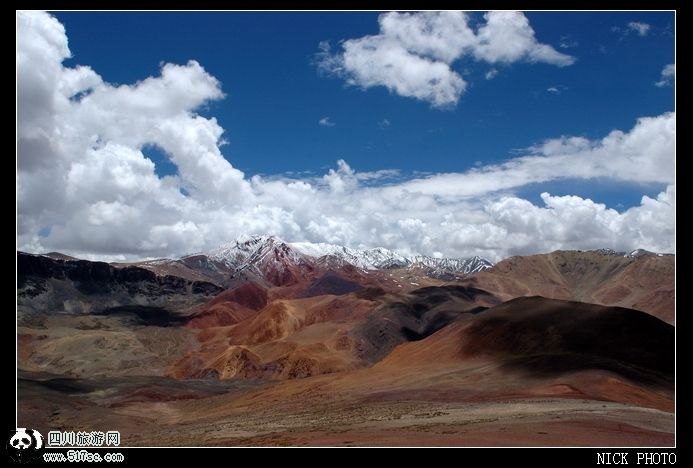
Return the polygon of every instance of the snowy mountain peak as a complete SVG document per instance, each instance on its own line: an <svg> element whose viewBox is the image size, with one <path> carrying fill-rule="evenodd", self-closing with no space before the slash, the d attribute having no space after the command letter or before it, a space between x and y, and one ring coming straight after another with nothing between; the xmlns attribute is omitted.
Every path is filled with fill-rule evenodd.
<svg viewBox="0 0 693 468"><path fill-rule="evenodd" d="M655 255L654 253L643 249L636 249L622 255L625 257L635 258L643 256L648 256Z"/></svg>
<svg viewBox="0 0 693 468"><path fill-rule="evenodd" d="M246 266L258 263L273 253L277 256L286 257L293 261L298 262L301 256L291 248L282 240L276 236L256 235L251 236L242 236L231 242L224 244L217 248L204 254L212 260L226 265L237 270L242 269Z"/></svg>
<svg viewBox="0 0 693 468"><path fill-rule="evenodd" d="M288 244L306 255L318 258L323 258L323 262L340 263L347 263L365 270L402 268L409 267L430 269L437 273L456 273L469 274L489 268L494 265L489 261L478 256L464 259L460 258L438 258L420 255L408 257L382 247L367 249L354 249L334 244L301 242Z"/></svg>
<svg viewBox="0 0 693 468"><path fill-rule="evenodd" d="M622 251L616 251L612 249L606 248L599 249L589 251L599 254L610 256L616 256L628 258L636 258L646 256L662 256L673 255L671 254L661 253L657 253L653 252L643 249L639 248L628 252Z"/></svg>
<svg viewBox="0 0 693 468"><path fill-rule="evenodd" d="M601 248L599 249L591 250L591 252L593 252L597 254L608 256L626 256L624 252L618 252L612 249L608 248Z"/></svg>
<svg viewBox="0 0 693 468"><path fill-rule="evenodd" d="M288 243L275 236L252 235L240 237L203 255L236 271L247 269L257 269L260 264L289 262L297 265L308 262L316 263L329 268L351 265L362 270L372 270L402 268L413 268L426 269L431 276L443 276L451 274L470 274L489 268L494 264L482 257L460 258L438 258L420 255L414 256L405 256L385 248L355 249L335 244L302 242Z"/></svg>
<svg viewBox="0 0 693 468"><path fill-rule="evenodd" d="M300 242L289 244L293 247L306 255L314 257L319 259L325 257L333 262L347 263L361 269L368 270L402 267L409 265L411 262L405 257L387 249L383 248L361 249L354 249L347 247L333 244Z"/></svg>
<svg viewBox="0 0 693 468"><path fill-rule="evenodd" d="M416 264L442 271L461 272L468 274L479 272L492 267L493 263L486 259L478 256L467 258L438 258L426 256L417 256L413 258L414 264Z"/></svg>

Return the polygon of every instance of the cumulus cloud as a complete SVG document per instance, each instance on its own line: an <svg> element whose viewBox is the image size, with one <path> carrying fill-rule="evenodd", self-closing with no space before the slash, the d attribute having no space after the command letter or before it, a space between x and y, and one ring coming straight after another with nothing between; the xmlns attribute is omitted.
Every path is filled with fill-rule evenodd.
<svg viewBox="0 0 693 468"><path fill-rule="evenodd" d="M320 126L324 126L329 127L335 126L335 123L329 119L331 118L329 117L324 117L320 119L318 123Z"/></svg>
<svg viewBox="0 0 693 468"><path fill-rule="evenodd" d="M224 97L219 82L193 60L183 65L164 64L158 77L150 77L132 85L114 86L104 82L99 75L88 67L67 68L61 64L70 54L63 26L49 14L35 12L17 12L18 185L18 231L21 238L50 226L50 238L66 249L106 250L110 253L133 253L145 250L151 245L152 223L162 222L157 235L161 246L184 248L180 231L190 232L190 227L166 222L170 218L185 219L184 212L203 201L207 210L246 206L254 200L251 185L222 155L219 149L222 129L213 118L206 119L193 111L208 101ZM154 163L143 155L141 149L146 145L156 145L166 153L179 171L175 177L156 177ZM204 234L201 229L192 239L199 245ZM181 192L182 187L193 197L186 197ZM151 220L140 223L141 218L151 216Z"/></svg>
<svg viewBox="0 0 693 468"><path fill-rule="evenodd" d="M641 118L629 132L614 130L601 140L594 141L581 137L564 137L547 140L526 150L529 154L514 158L501 164L482 166L463 173L439 174L410 181L385 189L391 193L412 192L450 198L466 197L471 198L495 192L517 188L529 184L565 179L582 179L605 178L626 182L674 184L675 127L676 121L674 113L667 113L657 117Z"/></svg>
<svg viewBox="0 0 693 468"><path fill-rule="evenodd" d="M661 76L659 81L655 82L655 86L660 87L668 86L673 84L674 80L675 80L676 70L675 64L667 64L661 72Z"/></svg>
<svg viewBox="0 0 693 468"><path fill-rule="evenodd" d="M543 207L536 206L528 201L513 197L504 197L485 206L484 211L489 219L481 225L486 229L476 229L490 236L486 238L476 237L482 245L502 245L509 254L525 254L537 252L537 248L549 251L559 249L591 249L598 245L607 246L621 250L629 250L636 246L655 251L674 252L674 209L675 189L670 185L665 192L660 193L656 199L643 197L640 205L621 213L588 199L575 196L553 196L542 192ZM460 244L467 241L463 235L459 240ZM539 240L534 239L539 232Z"/></svg>
<svg viewBox="0 0 693 468"><path fill-rule="evenodd" d="M534 31L524 13L518 12L503 11L501 12L492 12L485 14L486 24L479 28L472 51L473 55L479 60L483 60L492 63L511 63L522 60L530 62L543 62L561 67L573 64L575 59L568 55L559 52L549 45L540 43L536 40Z"/></svg>
<svg viewBox="0 0 693 468"><path fill-rule="evenodd" d="M410 97L429 102L435 107L443 108L457 102L467 85L465 81L445 63L410 53L396 42L381 36L368 36L361 39L346 41L343 45L345 51L343 55L321 62L321 67L335 73L344 76L348 84L359 86L366 89L376 86L383 86L401 96ZM329 49L324 52L329 54Z"/></svg>
<svg viewBox="0 0 693 468"><path fill-rule="evenodd" d="M438 174L406 179L396 170L359 172L342 159L322 177L249 177L232 166L220 152L223 131L214 118L203 117L195 111L209 101L224 98L220 83L194 60L183 65L163 64L159 74L133 84L116 86L106 83L91 67L66 67L62 63L70 54L64 29L56 19L46 13L17 12L17 82L18 112L17 146L18 248L34 252L56 250L82 257L118 260L179 255L211 248L242 234L276 234L290 241L334 242L355 247L382 246L403 251L452 256L484 255L492 259L559 248L645 248L657 251L674 251L674 167L675 113L643 118L629 131L614 131L598 141L573 136L550 139L527 149L523 155L500 164L479 166L462 173ZM542 195L542 206L514 196L511 190L528 184L565 179L608 178L614 182L657 183L668 187L655 198L643 197L640 204L621 213L595 201L572 196ZM155 165L141 150L150 144L160 149L177 169L176 175L158 176ZM425 53L433 57L451 57L438 42L452 39L432 34Z"/></svg>
<svg viewBox="0 0 693 468"><path fill-rule="evenodd" d="M347 84L367 89L376 86L382 86L401 96L413 98L430 103L434 108L446 108L455 105L467 87L467 82L450 66L465 55L492 64L509 64L520 61L547 63L563 67L574 63L575 58L559 52L549 45L538 42L527 18L520 12L489 12L484 15L485 22L475 31L469 24L469 17L463 12L436 12L404 13L391 12L379 16L380 34L342 41L340 51L332 53L329 44L325 42L320 44L316 60L321 71L344 78ZM489 72L487 80L496 75Z"/></svg>

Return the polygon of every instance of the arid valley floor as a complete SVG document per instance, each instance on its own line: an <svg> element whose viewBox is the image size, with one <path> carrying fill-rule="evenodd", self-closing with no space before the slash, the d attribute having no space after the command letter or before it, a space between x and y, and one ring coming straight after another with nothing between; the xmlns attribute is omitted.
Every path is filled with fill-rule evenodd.
<svg viewBox="0 0 693 468"><path fill-rule="evenodd" d="M278 239L264 237L237 244L224 263L218 255L198 255L171 260L121 265L82 261L56 254L36 255L18 253L18 366L19 426L45 430L120 430L124 446L668 446L674 445L674 256L638 252L631 255L607 251L564 251L509 259L471 273L440 273L418 263L366 270L330 255L318 258L306 255Z"/></svg>

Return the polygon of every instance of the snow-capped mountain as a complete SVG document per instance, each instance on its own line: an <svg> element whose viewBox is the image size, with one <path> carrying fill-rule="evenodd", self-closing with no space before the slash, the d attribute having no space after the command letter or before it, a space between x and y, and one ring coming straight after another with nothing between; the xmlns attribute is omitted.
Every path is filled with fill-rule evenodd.
<svg viewBox="0 0 693 468"><path fill-rule="evenodd" d="M598 254L609 256L614 256L630 258L637 258L643 256L663 256L670 255L672 254L657 253L653 252L643 249L636 249L628 252L620 251L616 251L612 249L604 248L600 249L595 249L590 251Z"/></svg>
<svg viewBox="0 0 693 468"><path fill-rule="evenodd" d="M313 270L313 259L299 252L277 237L271 236L243 236L232 242L223 245L211 251L181 257L182 262L191 267L219 273L223 276L237 277L240 273L253 275L263 279L277 286L282 286L296 283L307 274Z"/></svg>
<svg viewBox="0 0 693 468"><path fill-rule="evenodd" d="M656 253L643 249L637 249L623 254L624 257L635 258L643 256L660 256L673 255L671 254Z"/></svg>
<svg viewBox="0 0 693 468"><path fill-rule="evenodd" d="M311 243L305 242L287 243L275 236L244 236L211 251L187 257L190 258L204 255L212 262L223 265L230 270L239 271L246 270L266 275L268 269L275 270L279 267L282 271L292 265L299 266L316 265L326 267L339 267L350 265L362 270L374 270L400 268L417 268L426 270L434 276L450 273L465 275L481 271L494 265L489 261L479 256L465 259L441 258L420 255L408 257L384 248L358 249L327 243Z"/></svg>
<svg viewBox="0 0 693 468"><path fill-rule="evenodd" d="M466 274L476 273L492 267L493 263L483 257L477 256L466 258L438 258L427 256L416 256L412 257L413 265L419 265L433 269L442 272L456 272Z"/></svg>
<svg viewBox="0 0 693 468"><path fill-rule="evenodd" d="M365 249L359 250L333 244L300 242L288 244L293 248L302 253L316 259L324 259L325 262L331 262L336 265L347 263L361 269L366 270L384 269L401 267L405 267L411 263L407 258L387 249L381 248Z"/></svg>
<svg viewBox="0 0 693 468"><path fill-rule="evenodd" d="M291 248L289 244L274 236L242 236L232 242L223 245L211 251L204 253L207 257L214 261L224 264L229 267L240 270L256 264L260 263L273 257L285 258L295 263L299 263L304 260L304 256L295 249Z"/></svg>
<svg viewBox="0 0 693 468"><path fill-rule="evenodd" d="M275 236L255 236L241 237L210 251L185 256L177 260L164 260L149 262L143 265L159 270L181 264L208 279L223 284L249 278L268 282L276 286L289 286L320 275L326 271L354 268L361 274L380 270L403 269L410 270L411 274L449 280L453 280L491 268L494 264L483 257L459 258L440 258L422 255L409 256L384 248L357 249L334 244L302 242L288 243ZM601 255L634 258L647 255L667 256L639 249L628 252L621 252L610 249L597 249L590 251ZM178 272L169 268L170 273Z"/></svg>
<svg viewBox="0 0 693 468"><path fill-rule="evenodd" d="M624 252L619 252L609 248L601 248L599 249L590 250L590 251L600 255L609 256L626 256Z"/></svg>
<svg viewBox="0 0 693 468"><path fill-rule="evenodd" d="M299 251L307 255L318 258L327 257L333 257L357 267L366 270L401 268L405 267L430 269L440 273L446 272L450 273L469 274L484 270L494 265L486 259L477 256L469 258L438 258L429 256L419 255L408 257L384 248L360 249L354 249L338 245L323 243L310 243L303 242L289 244Z"/></svg>

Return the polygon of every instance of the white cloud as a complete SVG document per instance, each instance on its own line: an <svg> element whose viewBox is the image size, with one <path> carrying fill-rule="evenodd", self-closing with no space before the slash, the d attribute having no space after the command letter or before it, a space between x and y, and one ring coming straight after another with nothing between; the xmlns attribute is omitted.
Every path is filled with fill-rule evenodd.
<svg viewBox="0 0 693 468"><path fill-rule="evenodd" d="M369 37L379 37L396 43L408 52L420 56L447 63L451 63L457 59L470 47L475 43L476 39L474 32L468 25L468 19L465 13L457 11L441 12L401 13L392 12L383 14L379 16L380 32L379 36L365 36Z"/></svg>
<svg viewBox="0 0 693 468"><path fill-rule="evenodd" d="M676 68L675 64L667 64L661 72L661 76L659 81L655 82L655 86L660 87L669 86L667 85L672 85L675 79L676 72Z"/></svg>
<svg viewBox="0 0 693 468"><path fill-rule="evenodd" d="M574 48L579 46L579 44L576 40L572 39L569 35L561 36L561 40L559 44L559 47L565 49Z"/></svg>
<svg viewBox="0 0 693 468"><path fill-rule="evenodd" d="M615 26L611 27L611 31L620 34L622 39L631 34L635 34L641 37L645 37L649 32L652 26L643 22L632 21L628 23L625 27Z"/></svg>
<svg viewBox="0 0 693 468"><path fill-rule="evenodd" d="M498 70L494 68L494 69L489 70L485 75L485 79L487 80L491 80L497 76L498 72Z"/></svg>
<svg viewBox="0 0 693 468"><path fill-rule="evenodd" d="M549 45L538 43L526 17L521 12L489 12L484 15L485 22L476 32L469 26L468 17L464 12L449 12L386 13L379 16L380 34L342 41L341 50L333 54L326 42L320 43L316 61L320 70L344 78L348 84L366 89L376 86L382 86L401 96L410 97L427 102L437 108L446 108L455 105L468 86L465 80L450 67L452 63L464 56L470 56L481 62L508 64L519 61L548 63L559 66L574 64L574 58L557 51ZM491 79L496 73L489 72L486 79Z"/></svg>
<svg viewBox="0 0 693 468"><path fill-rule="evenodd" d="M527 254L543 249L547 251L559 249L590 249L596 246L607 246L620 250L628 250L637 245L648 250L674 252L674 233L675 189L670 185L665 192L660 193L656 199L643 197L641 205L620 213L592 200L574 196L552 196L547 193L542 193L543 207L536 206L525 200L513 197L504 197L485 206L484 212L489 216L482 230L477 227L471 229L483 234L475 239L482 245L502 245L508 254ZM465 237L461 237L460 242L466 242Z"/></svg>
<svg viewBox="0 0 693 468"><path fill-rule="evenodd" d="M651 25L643 22L638 22L632 21L634 22L629 22L627 26L629 30L637 34L642 37L646 36L651 28Z"/></svg>
<svg viewBox="0 0 693 468"><path fill-rule="evenodd" d="M536 39L533 30L524 14L520 12L501 11L485 13L486 24L479 28L473 51L474 56L480 60L484 60L490 63L511 63L522 60L530 62L543 62L561 67L574 64L575 58L559 52L549 45L539 43Z"/></svg>
<svg viewBox="0 0 693 468"><path fill-rule="evenodd" d="M547 88L546 91L551 94L558 95L562 94L562 93L568 89L566 86L562 85L555 85Z"/></svg>
<svg viewBox="0 0 693 468"><path fill-rule="evenodd" d="M377 123L380 128L382 128L389 127L391 124L390 120L386 118Z"/></svg>
<svg viewBox="0 0 693 468"><path fill-rule="evenodd" d="M465 81L445 63L410 53L398 43L384 36L365 36L367 37L347 41L343 44L342 67L346 71L345 76L348 84L359 86L365 89L375 86L383 86L401 96L411 97L428 102L434 107L442 108L457 102L467 85Z"/></svg>
<svg viewBox="0 0 693 468"><path fill-rule="evenodd" d="M529 155L517 157L501 164L483 166L463 173L441 174L410 181L385 189L393 193L411 192L451 198L463 197L472 198L499 191L517 188L528 184L547 182L551 180L605 178L626 182L674 184L675 125L676 121L674 112L656 117L641 118L630 132L613 131L601 140L592 141L579 137L563 137L546 141L529 149Z"/></svg>
<svg viewBox="0 0 693 468"><path fill-rule="evenodd" d="M88 67L67 68L61 63L69 54L65 32L57 20L47 14L18 12L17 90L18 98L17 186L18 206L18 248L30 251L56 250L88 258L127 259L181 254L208 249L242 234L276 234L290 241L334 242L357 247L382 246L399 250L452 256L485 255L496 260L506 255L544 251L556 248L646 248L657 251L673 251L675 113L640 119L630 132L614 131L602 139L593 141L578 137L553 138L526 150L526 154L501 164L476 167L462 173L430 175L406 180L395 170L359 172L342 160L323 177L247 177L221 156L222 130L215 119L200 116L194 111L208 101L222 98L221 84L193 60L184 65L164 64L159 75L131 85L112 86ZM511 190L525 185L567 178L576 179L607 178L615 182L666 184L667 189L655 198L643 197L640 205L620 213L597 202L581 198L543 195L541 207L511 194ZM177 168L177 175L158 177L154 163L140 151L147 144L161 148ZM427 54L445 56L432 38Z"/></svg>
<svg viewBox="0 0 693 468"><path fill-rule="evenodd" d="M329 117L324 117L319 120L318 124L321 126L331 127L337 125L329 119L331 118Z"/></svg>
<svg viewBox="0 0 693 468"><path fill-rule="evenodd" d="M106 83L89 67L66 68L60 63L70 55L63 26L49 14L35 12L17 12L18 185L18 231L21 239L35 235L43 227L52 226L49 239L70 249L96 250L128 254L147 250L153 225L184 217L184 213L202 203L207 210L242 206L252 203L253 195L243 173L232 167L219 150L222 129L213 118L205 119L193 111L208 101L223 98L219 82L194 61L181 65L165 64L159 77L151 77L132 85L113 86ZM141 148L148 144L156 145L164 150L178 169L178 176L163 178L156 177L154 164L142 154ZM187 243L200 243L204 234L201 230L195 239L186 239ZM167 248L189 248L184 244L169 244ZM186 189L194 198L184 197L180 188ZM110 213L121 213L123 218L104 216ZM179 229L172 222L171 229Z"/></svg>

